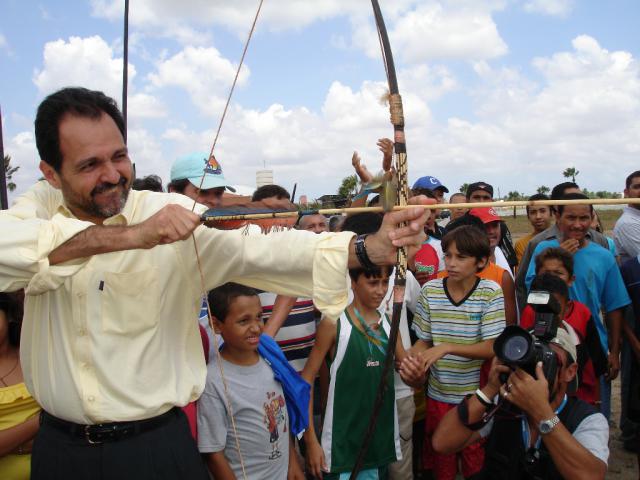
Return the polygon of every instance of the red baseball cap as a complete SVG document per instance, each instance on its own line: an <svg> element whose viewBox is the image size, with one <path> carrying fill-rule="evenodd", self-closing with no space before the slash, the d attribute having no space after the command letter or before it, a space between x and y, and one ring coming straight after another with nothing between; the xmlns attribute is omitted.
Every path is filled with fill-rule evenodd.
<svg viewBox="0 0 640 480"><path fill-rule="evenodd" d="M501 217L500 217L493 208L482 207L484 208L474 208L469 211L469 214L477 217L485 224L490 223L496 221L501 221Z"/></svg>

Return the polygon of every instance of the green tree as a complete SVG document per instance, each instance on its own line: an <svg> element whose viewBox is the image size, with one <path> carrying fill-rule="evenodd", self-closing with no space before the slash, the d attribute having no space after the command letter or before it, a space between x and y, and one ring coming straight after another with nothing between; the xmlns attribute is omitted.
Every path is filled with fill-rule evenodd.
<svg viewBox="0 0 640 480"><path fill-rule="evenodd" d="M537 188L537 193L546 195L547 194L550 192L550 188L544 185L541 186Z"/></svg>
<svg viewBox="0 0 640 480"><path fill-rule="evenodd" d="M12 158L8 155L4 155L4 165L5 173L7 184L7 189L10 191L14 191L16 188L16 184L12 180L13 175L18 171L20 167L18 166L12 167L10 164Z"/></svg>
<svg viewBox="0 0 640 480"><path fill-rule="evenodd" d="M575 178L580 172L574 167L568 167L570 168L566 168L563 172L563 176L568 179L569 178L571 178L573 183L575 183Z"/></svg>
<svg viewBox="0 0 640 480"><path fill-rule="evenodd" d="M520 192L516 191L511 191L507 193L506 200L509 201L515 201L520 200L523 196Z"/></svg>
<svg viewBox="0 0 640 480"><path fill-rule="evenodd" d="M355 174L343 178L343 179L337 193L343 197L348 198L355 194L357 189L358 179Z"/></svg>
<svg viewBox="0 0 640 480"><path fill-rule="evenodd" d="M468 189L469 185L468 183L465 183L461 185L459 189L460 193L462 193L466 195L466 193Z"/></svg>

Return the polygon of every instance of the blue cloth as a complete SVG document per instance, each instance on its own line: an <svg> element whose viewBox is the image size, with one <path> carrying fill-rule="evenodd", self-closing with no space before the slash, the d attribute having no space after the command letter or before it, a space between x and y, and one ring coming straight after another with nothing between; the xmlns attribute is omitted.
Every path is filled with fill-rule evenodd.
<svg viewBox="0 0 640 480"><path fill-rule="evenodd" d="M624 307L631 303L620 272L613 255L606 249L588 240L587 245L577 251L574 255L574 269L575 281L569 289L570 298L583 303L588 307L596 321L596 325L604 351L608 352L607 332L601 316L601 310L608 312ZM541 242L535 247L526 275L526 286L528 290L535 276L535 258L544 250L551 247L559 247L561 243L556 239Z"/></svg>
<svg viewBox="0 0 640 480"><path fill-rule="evenodd" d="M309 420L310 385L291 367L277 343L274 339L267 335L263 334L259 338L258 352L269 365L274 373L274 377L282 386L285 398L290 424L290 431L297 437L308 428Z"/></svg>

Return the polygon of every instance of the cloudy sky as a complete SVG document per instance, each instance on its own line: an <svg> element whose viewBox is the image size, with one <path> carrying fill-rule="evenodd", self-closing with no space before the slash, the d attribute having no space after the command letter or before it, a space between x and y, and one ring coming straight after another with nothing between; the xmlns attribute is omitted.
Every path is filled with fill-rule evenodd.
<svg viewBox="0 0 640 480"><path fill-rule="evenodd" d="M577 182L591 190L622 191L625 176L640 166L640 2L633 0L380 0L389 31L405 107L410 180L431 173L456 192L463 182L490 181L504 196L510 189L532 194L538 186L561 183L563 168L574 166L580 171ZM274 170L275 182L313 197L335 192L342 178L351 173L351 153L358 149L369 168L377 170L380 159L374 143L378 138L392 135L387 107L380 103L387 87L369 1L365 0L266 0L216 150L228 180L250 192L255 186L255 171L264 166ZM258 0L133 0L130 12L129 98L129 148L139 174L157 173L167 182L171 163L180 154L209 150ZM43 97L59 88L75 84L104 91L120 101L122 74L122 21L124 0L54 1L0 0L0 93L5 151L21 169L15 179L19 193L39 177L33 130L34 112Z"/></svg>

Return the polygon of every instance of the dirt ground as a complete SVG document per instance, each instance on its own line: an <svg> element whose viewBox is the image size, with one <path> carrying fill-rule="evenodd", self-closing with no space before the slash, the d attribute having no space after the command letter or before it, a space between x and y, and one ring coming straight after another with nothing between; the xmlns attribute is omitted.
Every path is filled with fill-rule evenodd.
<svg viewBox="0 0 640 480"><path fill-rule="evenodd" d="M613 382L612 389L612 415L613 425L611 425L609 446L610 448L609 467L606 480L638 480L639 476L637 461L635 454L625 451L620 438L620 431L618 426L620 407L620 383L619 378Z"/></svg>

